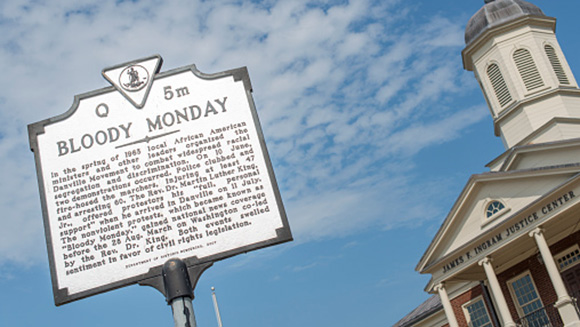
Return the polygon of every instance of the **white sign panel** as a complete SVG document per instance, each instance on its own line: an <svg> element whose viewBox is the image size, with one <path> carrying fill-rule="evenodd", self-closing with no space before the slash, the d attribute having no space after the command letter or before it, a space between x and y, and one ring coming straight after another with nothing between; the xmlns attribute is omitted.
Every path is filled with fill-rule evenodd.
<svg viewBox="0 0 580 327"><path fill-rule="evenodd" d="M291 235L252 99L249 78L245 68L212 75L202 74L193 66L157 74L155 64L160 58L156 56L140 61L117 66L103 73L114 86L75 97L75 103L67 113L29 126L31 146L35 153L56 304L60 304L150 278L170 258L177 257L185 260L189 265L215 261L240 253L291 240Z"/></svg>

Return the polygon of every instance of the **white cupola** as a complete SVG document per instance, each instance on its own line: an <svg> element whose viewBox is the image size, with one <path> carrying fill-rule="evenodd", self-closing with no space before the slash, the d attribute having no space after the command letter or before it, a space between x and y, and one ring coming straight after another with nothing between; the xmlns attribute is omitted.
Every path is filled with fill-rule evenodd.
<svg viewBox="0 0 580 327"><path fill-rule="evenodd" d="M526 1L518 0L485 0L485 4L468 22L465 33L466 46L462 53L464 68L474 72L489 106L494 122L495 136L501 136L506 149L522 145L551 142L580 137L580 91L555 35L556 19L545 15L538 7Z"/></svg>

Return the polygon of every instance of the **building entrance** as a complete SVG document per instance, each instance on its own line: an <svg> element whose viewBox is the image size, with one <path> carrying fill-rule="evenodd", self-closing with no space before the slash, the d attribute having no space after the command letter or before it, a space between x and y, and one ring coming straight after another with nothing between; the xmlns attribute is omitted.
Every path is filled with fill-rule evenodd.
<svg viewBox="0 0 580 327"><path fill-rule="evenodd" d="M570 296L579 299L580 297L580 265L576 265L561 273L563 279L567 289Z"/></svg>

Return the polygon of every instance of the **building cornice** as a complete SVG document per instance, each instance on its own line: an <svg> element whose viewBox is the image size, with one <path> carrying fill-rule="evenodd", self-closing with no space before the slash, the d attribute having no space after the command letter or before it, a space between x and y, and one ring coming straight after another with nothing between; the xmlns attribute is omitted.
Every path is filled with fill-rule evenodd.
<svg viewBox="0 0 580 327"><path fill-rule="evenodd" d="M494 118L494 136L501 136L500 123L518 112L523 106L530 105L536 102L543 101L547 98L556 96L557 95L565 95L576 96L580 97L580 89L573 87L560 87L555 89L551 89L528 98L516 102L511 105L501 113L498 117ZM538 135L536 134L542 130L541 128L536 130L536 131L520 141L517 145L520 145L530 139L534 135Z"/></svg>
<svg viewBox="0 0 580 327"><path fill-rule="evenodd" d="M470 43L462 50L462 54L463 68L469 71L473 71L474 69L473 63L470 58L474 52L491 39L505 32L524 26L536 26L549 28L555 33L556 27L556 18L545 16L547 17L540 17L532 15L527 15L520 18L496 25L486 30Z"/></svg>
<svg viewBox="0 0 580 327"><path fill-rule="evenodd" d="M561 149L575 147L580 147L580 138L573 138L575 139L570 139L534 144L529 144L525 142L521 145L514 146L487 164L486 167L491 167L501 162L502 162L499 172L507 171L511 170L513 164L520 155L524 154L548 150ZM549 125L556 122L563 123L576 123L580 125L580 119L572 118L554 118L544 125Z"/></svg>

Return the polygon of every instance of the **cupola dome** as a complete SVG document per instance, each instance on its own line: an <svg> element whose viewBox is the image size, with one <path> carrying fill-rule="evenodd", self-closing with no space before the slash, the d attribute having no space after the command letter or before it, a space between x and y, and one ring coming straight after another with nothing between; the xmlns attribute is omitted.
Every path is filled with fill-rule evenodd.
<svg viewBox="0 0 580 327"><path fill-rule="evenodd" d="M485 5L468 21L465 32L465 43L468 45L485 31L499 25L527 16L546 17L546 15L536 6L526 1L520 0L485 0Z"/></svg>

